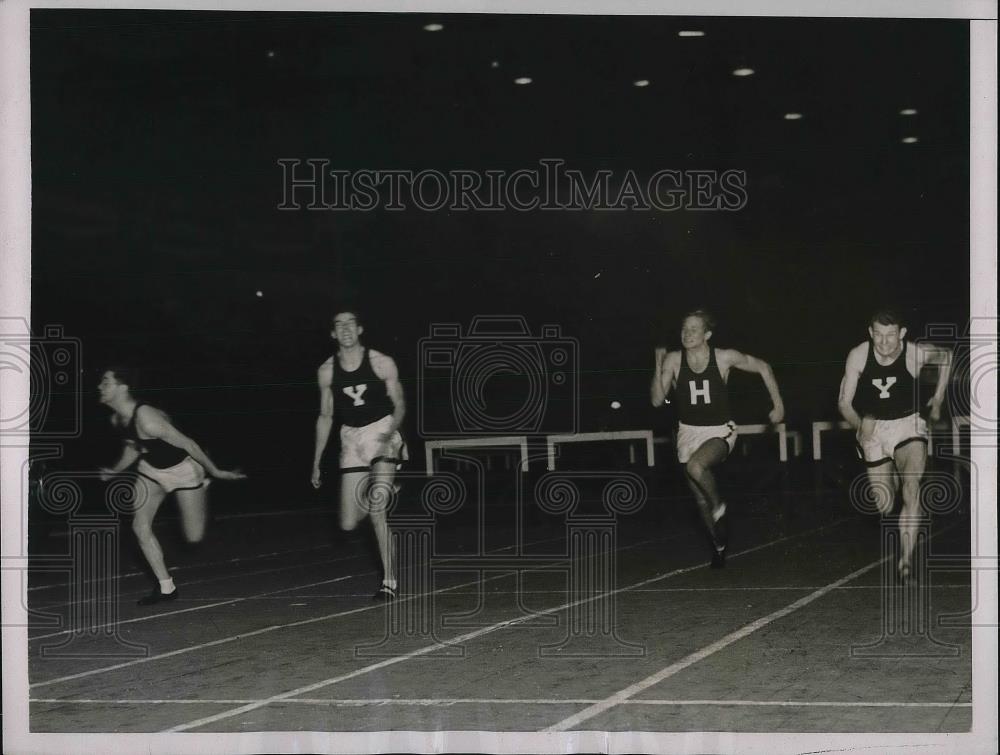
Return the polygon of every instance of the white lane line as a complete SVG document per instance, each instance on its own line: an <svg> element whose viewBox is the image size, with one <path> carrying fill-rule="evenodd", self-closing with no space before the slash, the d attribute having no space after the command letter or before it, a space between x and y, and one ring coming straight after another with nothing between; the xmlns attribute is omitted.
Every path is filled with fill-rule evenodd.
<svg viewBox="0 0 1000 755"><path fill-rule="evenodd" d="M285 588L278 590L201 605L172 611L160 612L145 616L137 617L87 628L87 632L96 632L119 626L133 623L149 621L196 611L204 610L277 595L287 592L339 582L359 577L369 576L375 574L374 570L364 573L340 577L322 581ZM76 630L63 630L56 632L30 637L29 642L75 633Z"/></svg>
<svg viewBox="0 0 1000 755"><path fill-rule="evenodd" d="M314 562L304 563L268 569L231 574L223 576L180 582L181 586L186 588L195 585L210 584L216 582L224 582L228 580L244 580L251 577L255 577L300 569L311 569L315 567L327 565L350 559L334 558ZM42 613L56 609L74 605L74 601L69 601L62 603L54 603L31 606L32 610ZM117 599L127 598L145 594L149 591L137 591L135 592L123 592L118 595ZM68 633L74 630L62 630L56 634ZM368 575L374 573L370 571L355 576ZM170 614L160 613L153 616L164 616ZM30 637L31 641L42 637ZM125 620L118 623L127 623Z"/></svg>
<svg viewBox="0 0 1000 755"><path fill-rule="evenodd" d="M48 680L40 681L29 685L29 689L58 683L117 670L139 664L146 663L211 647L286 628L291 628L308 624L384 608L383 603L374 603L362 607L283 624L273 625L256 630L151 656L136 659ZM431 595L444 593L508 577L507 573L496 576L464 583L450 587L437 590L426 594ZM173 612L155 614L149 617L139 617L129 622L161 618L168 615L200 610L222 604L214 604L207 606L200 606ZM326 581L331 582L342 581L360 575L350 575ZM402 598L398 602L411 601L425 594L416 595ZM307 584L283 589L289 591L315 585ZM238 598L230 602L239 602L251 598ZM550 541L550 539L528 544L532 545ZM497 550L506 550L514 546L506 546ZM667 541L671 538L660 538Z"/></svg>
<svg viewBox="0 0 1000 755"><path fill-rule="evenodd" d="M641 700L628 700L623 704L630 705L683 706L737 706L784 707L822 707L875 708L953 708L972 707L972 703L938 702L878 702L856 701L762 701L740 700L666 700L645 699Z"/></svg>
<svg viewBox="0 0 1000 755"><path fill-rule="evenodd" d="M300 569L352 560L360 558L370 558L366 553L347 556L338 556L334 558L303 564L302 563L249 572L243 572L198 580L184 581L185 586L206 584L234 579L238 579ZM179 611L158 613L151 616L122 621L117 623L130 623L134 621L143 621L152 618L162 617L194 610L200 610L243 600L242 598L196 607ZM72 606L74 601L55 603L46 603L39 605L32 604L30 608L41 613L57 608ZM62 630L56 633L28 638L29 641L67 634L75 630ZM564 535L557 538L551 538L532 542L526 545L530 546L565 539ZM144 592L126 592L120 594L119 597L126 597L145 594ZM640 543L620 548L620 550L636 547L641 544L656 541L644 541ZM494 552L501 552L517 546L503 546ZM374 570L352 576L368 576L374 574ZM88 627L88 630L107 628L108 624L97 627ZM304 584L302 587L306 587L326 583L324 582ZM250 597L261 597L273 594L274 593L263 593L259 595ZM232 563L241 559L235 559L228 561L215 563ZM168 571L175 572L177 568L172 568ZM299 551L287 551L284 553L294 553ZM316 550L316 547L304 550ZM86 580L90 583L98 580ZM207 566L211 564L203 564Z"/></svg>
<svg viewBox="0 0 1000 755"><path fill-rule="evenodd" d="M458 705L574 705L599 703L597 699L505 699L483 698L428 698L424 699L376 698L343 699L333 698L295 698L281 701L285 703L319 706L335 706L354 707L395 705L421 707L444 707ZM796 707L898 708L971 708L973 703L908 701L904 702L832 701L785 701L727 700L673 700L643 699L624 701L624 705L669 706ZM31 698L28 702L44 704L145 705L223 705L260 703L260 699L125 699Z"/></svg>
<svg viewBox="0 0 1000 755"><path fill-rule="evenodd" d="M252 572L244 572L199 580L185 581L185 585L207 584L213 582L292 570L298 568L304 568L324 564L328 564L370 557L365 552L353 555L344 555L307 564L297 564ZM331 548L333 544L302 549L276 552L259 556L229 559L224 561L210 562L182 567L172 567L167 570L172 573L192 569L250 561L270 557ZM44 612L51 609L72 606L74 601L57 602L29 606L33 610ZM555 538L549 538L524 544L527 547L565 539L565 534ZM110 579L116 580L139 575L146 576L144 572L132 572L125 575L116 576ZM70 583L61 583L57 585L28 588L29 591L59 586L67 587ZM620 548L619 551L639 546L644 543L655 542L655 539ZM490 552L502 552L517 547L514 545L502 547ZM133 592L131 593L122 593L121 596L139 595L145 593ZM99 579L86 580L84 584L94 583ZM162 616L170 614L158 614Z"/></svg>
<svg viewBox="0 0 1000 755"><path fill-rule="evenodd" d="M271 697L166 729L163 733L174 733L193 729L264 707L270 704L315 691L362 675L425 655L445 646L439 642L425 647L369 665L341 675L275 695ZM517 618L501 622L448 639L448 644L459 644L505 628L515 626L544 615L554 613L601 598L608 597L673 576L706 567L709 563L705 562L692 566L679 568L597 596L574 601ZM732 555L730 559L790 540L827 529L851 518L845 517L813 530L786 536Z"/></svg>
<svg viewBox="0 0 1000 755"><path fill-rule="evenodd" d="M381 603L371 605L288 623L273 625L256 630L222 638L216 640L185 647L159 654L136 659L48 680L40 681L29 685L29 690L130 667L229 643L272 632L356 614L384 607Z"/></svg>
<svg viewBox="0 0 1000 755"><path fill-rule="evenodd" d="M895 556L885 556L815 591L784 607L756 620L649 676L543 730L547 732L567 731L632 698L636 695L693 665L764 627L806 606L849 582L879 566ZM956 523L935 534L940 535L956 526Z"/></svg>
<svg viewBox="0 0 1000 755"><path fill-rule="evenodd" d="M266 633L347 616L384 607L380 603L285 624L273 625L249 632L181 648L168 652L136 659L48 680L39 681L29 685L29 689L60 683L180 655ZM784 537L731 555L730 558L738 557L767 547L828 529L852 518L844 517L824 526ZM704 567L708 563L701 563L655 576L607 594L611 595ZM472 581L428 593L432 595L449 592L503 578L508 575L502 574L495 577ZM572 604L550 609L522 618L526 620L535 616L559 611ZM527 544L533 545L560 539L551 538ZM424 649L422 654L437 649L437 644ZM401 602L415 599L421 595L401 598ZM157 618L167 615L160 613L148 618ZM671 538L657 538L646 542L658 540L667 540ZM511 546L506 546L498 550L508 550ZM184 609L185 613L196 609ZM494 627L500 629L505 624ZM636 547L632 545L621 549Z"/></svg>
<svg viewBox="0 0 1000 755"><path fill-rule="evenodd" d="M824 596L839 586L860 576L880 565L890 557L886 557L875 561L828 585L815 591L785 607L756 620L649 676L543 730L547 732L555 732L566 731L612 708L624 703L636 695L736 642Z"/></svg>
<svg viewBox="0 0 1000 755"><path fill-rule="evenodd" d="M377 573L373 570L361 573L323 581L303 584L268 592L185 608L178 610L162 612L87 628L87 631L98 631L125 624L154 620L180 614L228 605L250 600L261 599L291 591L344 581L351 578L370 576ZM245 577L263 573L309 567L350 559L355 557L342 557L333 559L257 572L250 572L234 576ZM29 636L29 642L70 634L77 630L68 629L41 635ZM309 597L321 598L330 597L358 597L358 594L338 595L296 596L304 598ZM563 537L535 541L526 545L535 545L565 538ZM186 585L199 584L213 580L202 580L183 583ZM505 546L497 549L497 552L508 550L516 546ZM363 598L371 593L364 593ZM625 546L622 550L633 546ZM226 577L218 579L227 579L233 577Z"/></svg>
<svg viewBox="0 0 1000 755"><path fill-rule="evenodd" d="M232 564L236 564L246 561L252 561L279 556L333 548L331 544L274 552L245 557L235 557L231 559L180 566L170 567L168 571L176 573L193 569ZM26 592L33 592L71 586L70 582L55 583L27 587ZM145 571L138 570L109 578L115 581L146 575ZM92 579L84 580L83 584L89 584L94 582L103 581L108 578L94 578Z"/></svg>

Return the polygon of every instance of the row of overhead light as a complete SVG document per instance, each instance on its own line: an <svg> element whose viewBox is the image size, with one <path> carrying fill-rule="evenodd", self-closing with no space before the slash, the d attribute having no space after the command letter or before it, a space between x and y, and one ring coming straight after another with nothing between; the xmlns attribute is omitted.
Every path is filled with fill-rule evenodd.
<svg viewBox="0 0 1000 755"><path fill-rule="evenodd" d="M706 32L699 30L682 30L677 32L677 37L688 38L704 37ZM754 68L742 67L733 70L731 75L742 78L751 76L755 74ZM424 31L437 32L444 30L444 25L440 23L429 23L423 26ZM783 119L790 121L796 121L803 119L803 114L795 112L784 113ZM527 76L521 76L514 79L515 85L530 85L534 80ZM650 86L651 82L647 79L638 79L632 82L636 88L644 88ZM907 116L916 115L918 111L913 108L900 109L900 115ZM906 144L916 144L919 140L914 136L907 136L902 138L902 142ZM499 61L494 60L490 63L492 68L499 68Z"/></svg>

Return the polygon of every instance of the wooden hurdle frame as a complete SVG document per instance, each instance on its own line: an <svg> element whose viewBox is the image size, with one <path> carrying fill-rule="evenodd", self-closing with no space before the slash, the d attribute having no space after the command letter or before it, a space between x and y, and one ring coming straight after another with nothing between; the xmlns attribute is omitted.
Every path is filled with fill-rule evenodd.
<svg viewBox="0 0 1000 755"><path fill-rule="evenodd" d="M434 476L434 450L465 448L488 448L508 446L518 446L520 450L520 463L521 471L528 472L528 450L527 435L515 436L482 437L472 438L460 438L429 441L425 442L425 459L427 476Z"/></svg>
<svg viewBox="0 0 1000 755"><path fill-rule="evenodd" d="M647 466L651 467L655 466L654 443L652 430L640 430L638 431L607 431L554 435L547 436L547 469L551 471L555 470L555 446L561 444L575 442L588 442L622 440L645 440L647 455ZM635 463L634 449L630 443L630 462Z"/></svg>

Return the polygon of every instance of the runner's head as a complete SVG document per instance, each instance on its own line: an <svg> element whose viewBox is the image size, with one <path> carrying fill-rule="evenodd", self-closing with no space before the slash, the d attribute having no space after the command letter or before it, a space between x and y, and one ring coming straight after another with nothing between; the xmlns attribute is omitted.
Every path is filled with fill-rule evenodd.
<svg viewBox="0 0 1000 755"><path fill-rule="evenodd" d="M697 309L686 314L682 322L681 339L684 349L691 349L700 347L710 339L715 325L714 318L706 309Z"/></svg>
<svg viewBox="0 0 1000 755"><path fill-rule="evenodd" d="M98 388L101 403L108 404L121 399L130 397L139 385L137 371L133 368L122 365L114 365L104 369Z"/></svg>
<svg viewBox="0 0 1000 755"><path fill-rule="evenodd" d="M906 333L902 318L895 311L888 309L880 309L871 316L869 324L869 332L875 351L880 355L886 357L891 356L898 351Z"/></svg>
<svg viewBox="0 0 1000 755"><path fill-rule="evenodd" d="M331 334L340 347L351 347L357 344L364 330L361 321L361 315L355 310L346 308L336 312L332 319L331 326Z"/></svg>

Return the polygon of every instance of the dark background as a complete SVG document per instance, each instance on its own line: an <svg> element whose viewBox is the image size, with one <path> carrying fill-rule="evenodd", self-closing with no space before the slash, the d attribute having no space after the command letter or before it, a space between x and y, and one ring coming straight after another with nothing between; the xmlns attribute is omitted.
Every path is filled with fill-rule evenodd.
<svg viewBox="0 0 1000 755"><path fill-rule="evenodd" d="M142 367L146 398L163 407L223 465L239 464L261 480L293 480L297 496L308 481L317 401L314 370L331 351L327 323L341 302L357 303L365 316L365 342L396 357L410 405L409 436L418 443L418 409L438 428L454 424L448 401L421 401L418 344L434 322L468 323L477 314L523 314L534 330L553 322L579 346L580 429L668 427L669 411L652 412L647 399L655 345L677 346L680 316L691 307L706 306L718 315L713 344L738 348L768 360L775 367L791 424L836 418L836 393L847 349L864 339L868 314L883 302L903 310L915 338L928 323L966 323L969 309L968 25L965 21L262 13L32 10L32 317L35 329L56 322L82 344L84 439L67 445L67 464L107 463L119 447L95 398L99 367L121 361ZM277 159L313 157L343 169L531 169L549 157L581 171L745 170L749 202L742 211L407 212L279 211L283 180ZM737 421L766 422L767 396L757 377L736 376L732 383ZM489 392L496 413L526 385L518 376L498 377ZM730 71L746 64L757 74L737 79ZM705 38L678 38L685 28L703 29ZM421 29L430 20L445 24L437 34ZM535 79L530 87L512 84L522 74ZM799 122L781 118L789 110L805 114Z"/></svg>

